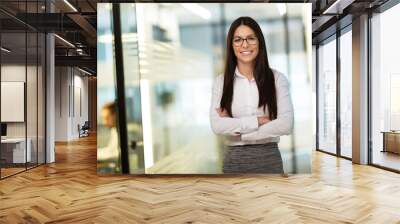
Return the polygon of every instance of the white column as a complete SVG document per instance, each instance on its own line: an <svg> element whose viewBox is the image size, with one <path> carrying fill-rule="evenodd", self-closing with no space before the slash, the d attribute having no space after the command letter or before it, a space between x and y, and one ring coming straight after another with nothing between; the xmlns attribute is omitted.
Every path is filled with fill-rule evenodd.
<svg viewBox="0 0 400 224"><path fill-rule="evenodd" d="M46 97L46 156L46 163L50 163L55 162L55 147L54 143L55 129L55 49L54 34L50 33L46 35ZM54 12L54 7L51 1L47 1L46 8L47 6L47 12Z"/></svg>

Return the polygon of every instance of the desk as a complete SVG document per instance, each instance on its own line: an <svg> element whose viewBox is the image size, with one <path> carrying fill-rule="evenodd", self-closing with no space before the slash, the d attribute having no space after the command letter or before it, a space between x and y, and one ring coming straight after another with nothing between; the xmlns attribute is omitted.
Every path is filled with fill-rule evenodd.
<svg viewBox="0 0 400 224"><path fill-rule="evenodd" d="M32 142L30 138L27 138L27 146L26 155L25 152L25 138L4 138L6 139L1 139L2 151L2 158L3 156L3 152L7 152L4 154L8 155L7 151L12 153L12 159L11 161L11 156L7 159L6 157L6 161L12 163L20 163L31 162L31 148ZM9 148L12 147L11 149Z"/></svg>
<svg viewBox="0 0 400 224"><path fill-rule="evenodd" d="M390 152L398 154L400 154L400 132L390 131L384 131L380 133L383 133L383 151L381 152Z"/></svg>

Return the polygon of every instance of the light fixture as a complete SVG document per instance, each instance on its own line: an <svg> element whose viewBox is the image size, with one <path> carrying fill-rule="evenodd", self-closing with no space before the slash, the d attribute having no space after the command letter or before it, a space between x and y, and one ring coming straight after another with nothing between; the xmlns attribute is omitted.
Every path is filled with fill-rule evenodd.
<svg viewBox="0 0 400 224"><path fill-rule="evenodd" d="M325 15L328 14L342 14L344 9L353 3L356 0L337 0L326 9L321 13Z"/></svg>
<svg viewBox="0 0 400 224"><path fill-rule="evenodd" d="M56 34L53 35L68 45L74 48L75 48L75 45L65 39L60 36Z"/></svg>
<svg viewBox="0 0 400 224"><path fill-rule="evenodd" d="M280 15L282 16L286 14L287 12L286 4L284 3L277 3L277 8L279 12Z"/></svg>
<svg viewBox="0 0 400 224"><path fill-rule="evenodd" d="M3 51L7 53L10 53L12 51L4 47L1 47L1 51Z"/></svg>
<svg viewBox="0 0 400 224"><path fill-rule="evenodd" d="M184 8L201 17L204 19L209 20L211 17L211 12L207 9L203 7L196 3L181 3L181 4Z"/></svg>
<svg viewBox="0 0 400 224"><path fill-rule="evenodd" d="M105 4L105 8L107 11L111 11L112 9L112 4L110 3L102 3L102 5Z"/></svg>
<svg viewBox="0 0 400 224"><path fill-rule="evenodd" d="M78 11L68 0L64 0L64 1L73 11L78 12Z"/></svg>
<svg viewBox="0 0 400 224"><path fill-rule="evenodd" d="M79 70L84 73L90 76L94 75L93 74L85 70L78 67L78 71Z"/></svg>

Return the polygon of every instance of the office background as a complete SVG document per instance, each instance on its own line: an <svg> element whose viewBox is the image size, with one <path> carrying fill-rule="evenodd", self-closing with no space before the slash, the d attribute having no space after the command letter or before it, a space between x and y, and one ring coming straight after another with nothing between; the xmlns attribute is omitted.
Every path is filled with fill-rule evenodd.
<svg viewBox="0 0 400 224"><path fill-rule="evenodd" d="M126 137L120 144L127 146L129 173L221 173L222 142L211 130L209 122L209 108L214 77L223 72L223 64L226 34L231 22L241 16L251 16L259 23L265 36L271 66L285 74L289 79L291 85L290 89L295 111L295 124L294 133L290 136L283 136L279 145L283 156L285 172L292 173L310 173L310 157L314 142L315 127L313 118L315 114L311 72L311 4L264 4L258 3L246 4L171 4L167 3L153 4L120 4L119 11L110 4L104 3L98 5L98 115L106 103L115 101L118 95L118 88L123 89L125 109L124 113ZM118 47L114 45L115 41L115 17L120 17L120 26L123 62L123 84L117 79L118 63L115 59ZM98 148L106 147L110 139L110 130L102 125L102 118L98 116ZM122 160L114 161L98 161L98 172L121 172ZM121 125L117 128L121 134Z"/></svg>
<svg viewBox="0 0 400 224"><path fill-rule="evenodd" d="M317 80L315 89L318 89L317 102L317 150L358 162L360 156L353 149L352 145L353 141L357 141L351 133L359 127L353 127L354 118L358 119L360 115L353 111L353 99L357 99L357 89L353 89L353 81L361 82L360 88L365 88L365 108L366 120L362 120L361 124L365 127L366 138L361 140L369 143L365 147L367 151L364 163L397 172L400 170L399 144L400 136L400 102L398 98L400 91L400 70L395 56L400 49L396 42L400 35L394 28L396 22L400 20L400 5L396 4L389 7L387 5L369 12L369 17L365 19L367 23L367 30L360 34L358 22L355 32L353 28L353 22L347 17L343 18L338 30L333 32L323 32L313 40L313 63ZM352 44L359 42L358 35L365 39L367 75L360 77L355 76L354 63L355 58L359 56L359 47ZM356 54L351 53L353 48L357 50Z"/></svg>

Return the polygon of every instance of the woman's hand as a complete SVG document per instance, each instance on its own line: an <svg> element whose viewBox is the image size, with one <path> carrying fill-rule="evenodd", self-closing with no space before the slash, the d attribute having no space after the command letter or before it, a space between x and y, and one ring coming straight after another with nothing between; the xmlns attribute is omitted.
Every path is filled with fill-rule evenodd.
<svg viewBox="0 0 400 224"><path fill-rule="evenodd" d="M230 117L227 111L223 109L219 108L216 109L218 114L219 114L220 117Z"/></svg>
<svg viewBox="0 0 400 224"><path fill-rule="evenodd" d="M258 122L259 126L260 126L269 122L270 121L268 116L260 116L262 117L258 117Z"/></svg>

